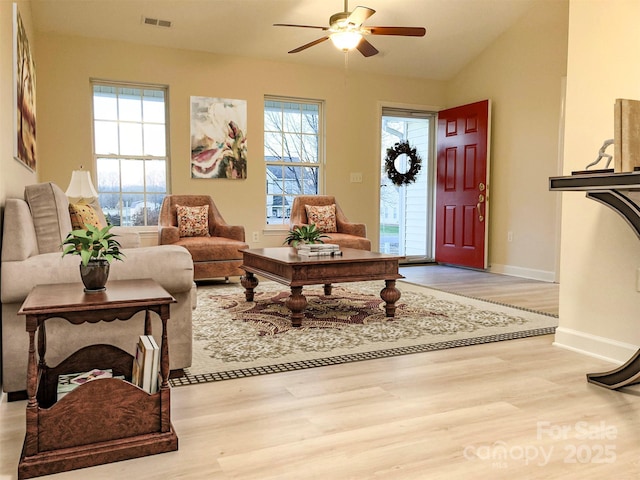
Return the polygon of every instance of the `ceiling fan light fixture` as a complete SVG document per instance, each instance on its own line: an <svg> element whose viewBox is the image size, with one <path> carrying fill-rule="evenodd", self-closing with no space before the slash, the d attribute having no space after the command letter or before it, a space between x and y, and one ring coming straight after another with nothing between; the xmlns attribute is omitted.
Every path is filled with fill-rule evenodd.
<svg viewBox="0 0 640 480"><path fill-rule="evenodd" d="M336 32L331 34L330 38L336 48L343 51L348 51L354 49L360 42L362 38L362 34L358 32L354 31L343 31L341 32Z"/></svg>

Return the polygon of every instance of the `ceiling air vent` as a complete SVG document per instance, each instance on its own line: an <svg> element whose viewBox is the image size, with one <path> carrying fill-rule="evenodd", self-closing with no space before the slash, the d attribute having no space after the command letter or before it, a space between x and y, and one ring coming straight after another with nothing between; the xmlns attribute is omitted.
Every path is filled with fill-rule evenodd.
<svg viewBox="0 0 640 480"><path fill-rule="evenodd" d="M171 21L166 20L162 20L154 18L143 16L142 19L142 24L151 26L155 26L168 28L171 27Z"/></svg>

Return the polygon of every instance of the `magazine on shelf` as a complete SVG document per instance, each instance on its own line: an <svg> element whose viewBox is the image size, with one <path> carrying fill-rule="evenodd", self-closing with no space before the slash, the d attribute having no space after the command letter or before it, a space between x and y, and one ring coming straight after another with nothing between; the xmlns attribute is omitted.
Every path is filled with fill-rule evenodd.
<svg viewBox="0 0 640 480"><path fill-rule="evenodd" d="M74 384L80 385L88 382L94 380L102 378L112 378L112 370L110 369L103 370L99 369L92 369L91 371L79 374L71 379L70 382Z"/></svg>
<svg viewBox="0 0 640 480"><path fill-rule="evenodd" d="M91 371L58 375L57 390L57 400L59 400L79 386L95 380L107 378L117 378L124 379L124 376L113 376L112 369L92 369Z"/></svg>

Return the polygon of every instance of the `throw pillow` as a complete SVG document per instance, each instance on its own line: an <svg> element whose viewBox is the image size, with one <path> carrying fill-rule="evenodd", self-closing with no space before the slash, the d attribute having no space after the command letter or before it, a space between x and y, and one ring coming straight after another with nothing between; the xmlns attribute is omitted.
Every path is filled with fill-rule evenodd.
<svg viewBox="0 0 640 480"><path fill-rule="evenodd" d="M179 233L180 237L197 237L210 236L209 232L208 217L209 205L188 207L177 205L176 207Z"/></svg>
<svg viewBox="0 0 640 480"><path fill-rule="evenodd" d="M316 225L316 227L324 233L328 233L337 232L335 208L335 204L323 206L317 206L305 205L308 220L310 224L312 223Z"/></svg>
<svg viewBox="0 0 640 480"><path fill-rule="evenodd" d="M87 229L85 224L89 224L97 228L103 228L96 211L91 205L81 204L69 204L69 211L73 230L83 229Z"/></svg>

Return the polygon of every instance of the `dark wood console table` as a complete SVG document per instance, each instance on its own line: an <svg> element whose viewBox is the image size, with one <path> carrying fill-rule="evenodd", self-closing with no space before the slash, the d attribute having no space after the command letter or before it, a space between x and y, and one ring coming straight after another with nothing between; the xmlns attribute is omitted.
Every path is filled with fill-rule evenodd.
<svg viewBox="0 0 640 480"><path fill-rule="evenodd" d="M569 176L553 177L549 178L551 191L585 191L587 197L603 204L611 208L623 217L640 239L640 206L635 202L640 200L640 171L623 173L602 172L596 173L580 173ZM587 374L588 382L610 389L616 389L640 382L640 349L623 365L608 372Z"/></svg>
<svg viewBox="0 0 640 480"><path fill-rule="evenodd" d="M28 478L149 455L178 450L178 439L170 421L169 355L167 337L167 324L170 304L176 300L152 279L130 281L111 281L104 292L85 294L82 284L37 285L30 293L18 313L26 316L26 330L29 336L27 384L26 434L18 469L18 479ZM46 321L52 318L62 318L74 325L102 322L126 321L141 311L145 311L144 334L151 335L151 312L155 312L162 321L160 356L161 385L157 393L151 394L130 383L134 356L110 344L92 345L79 350L54 367L49 367L46 362ZM126 380L111 378L97 380L81 385L58 401L56 395L58 375L87 371L94 368L103 369L111 368L114 375L124 376ZM36 333L39 360L36 359ZM139 338L131 338L133 346Z"/></svg>

